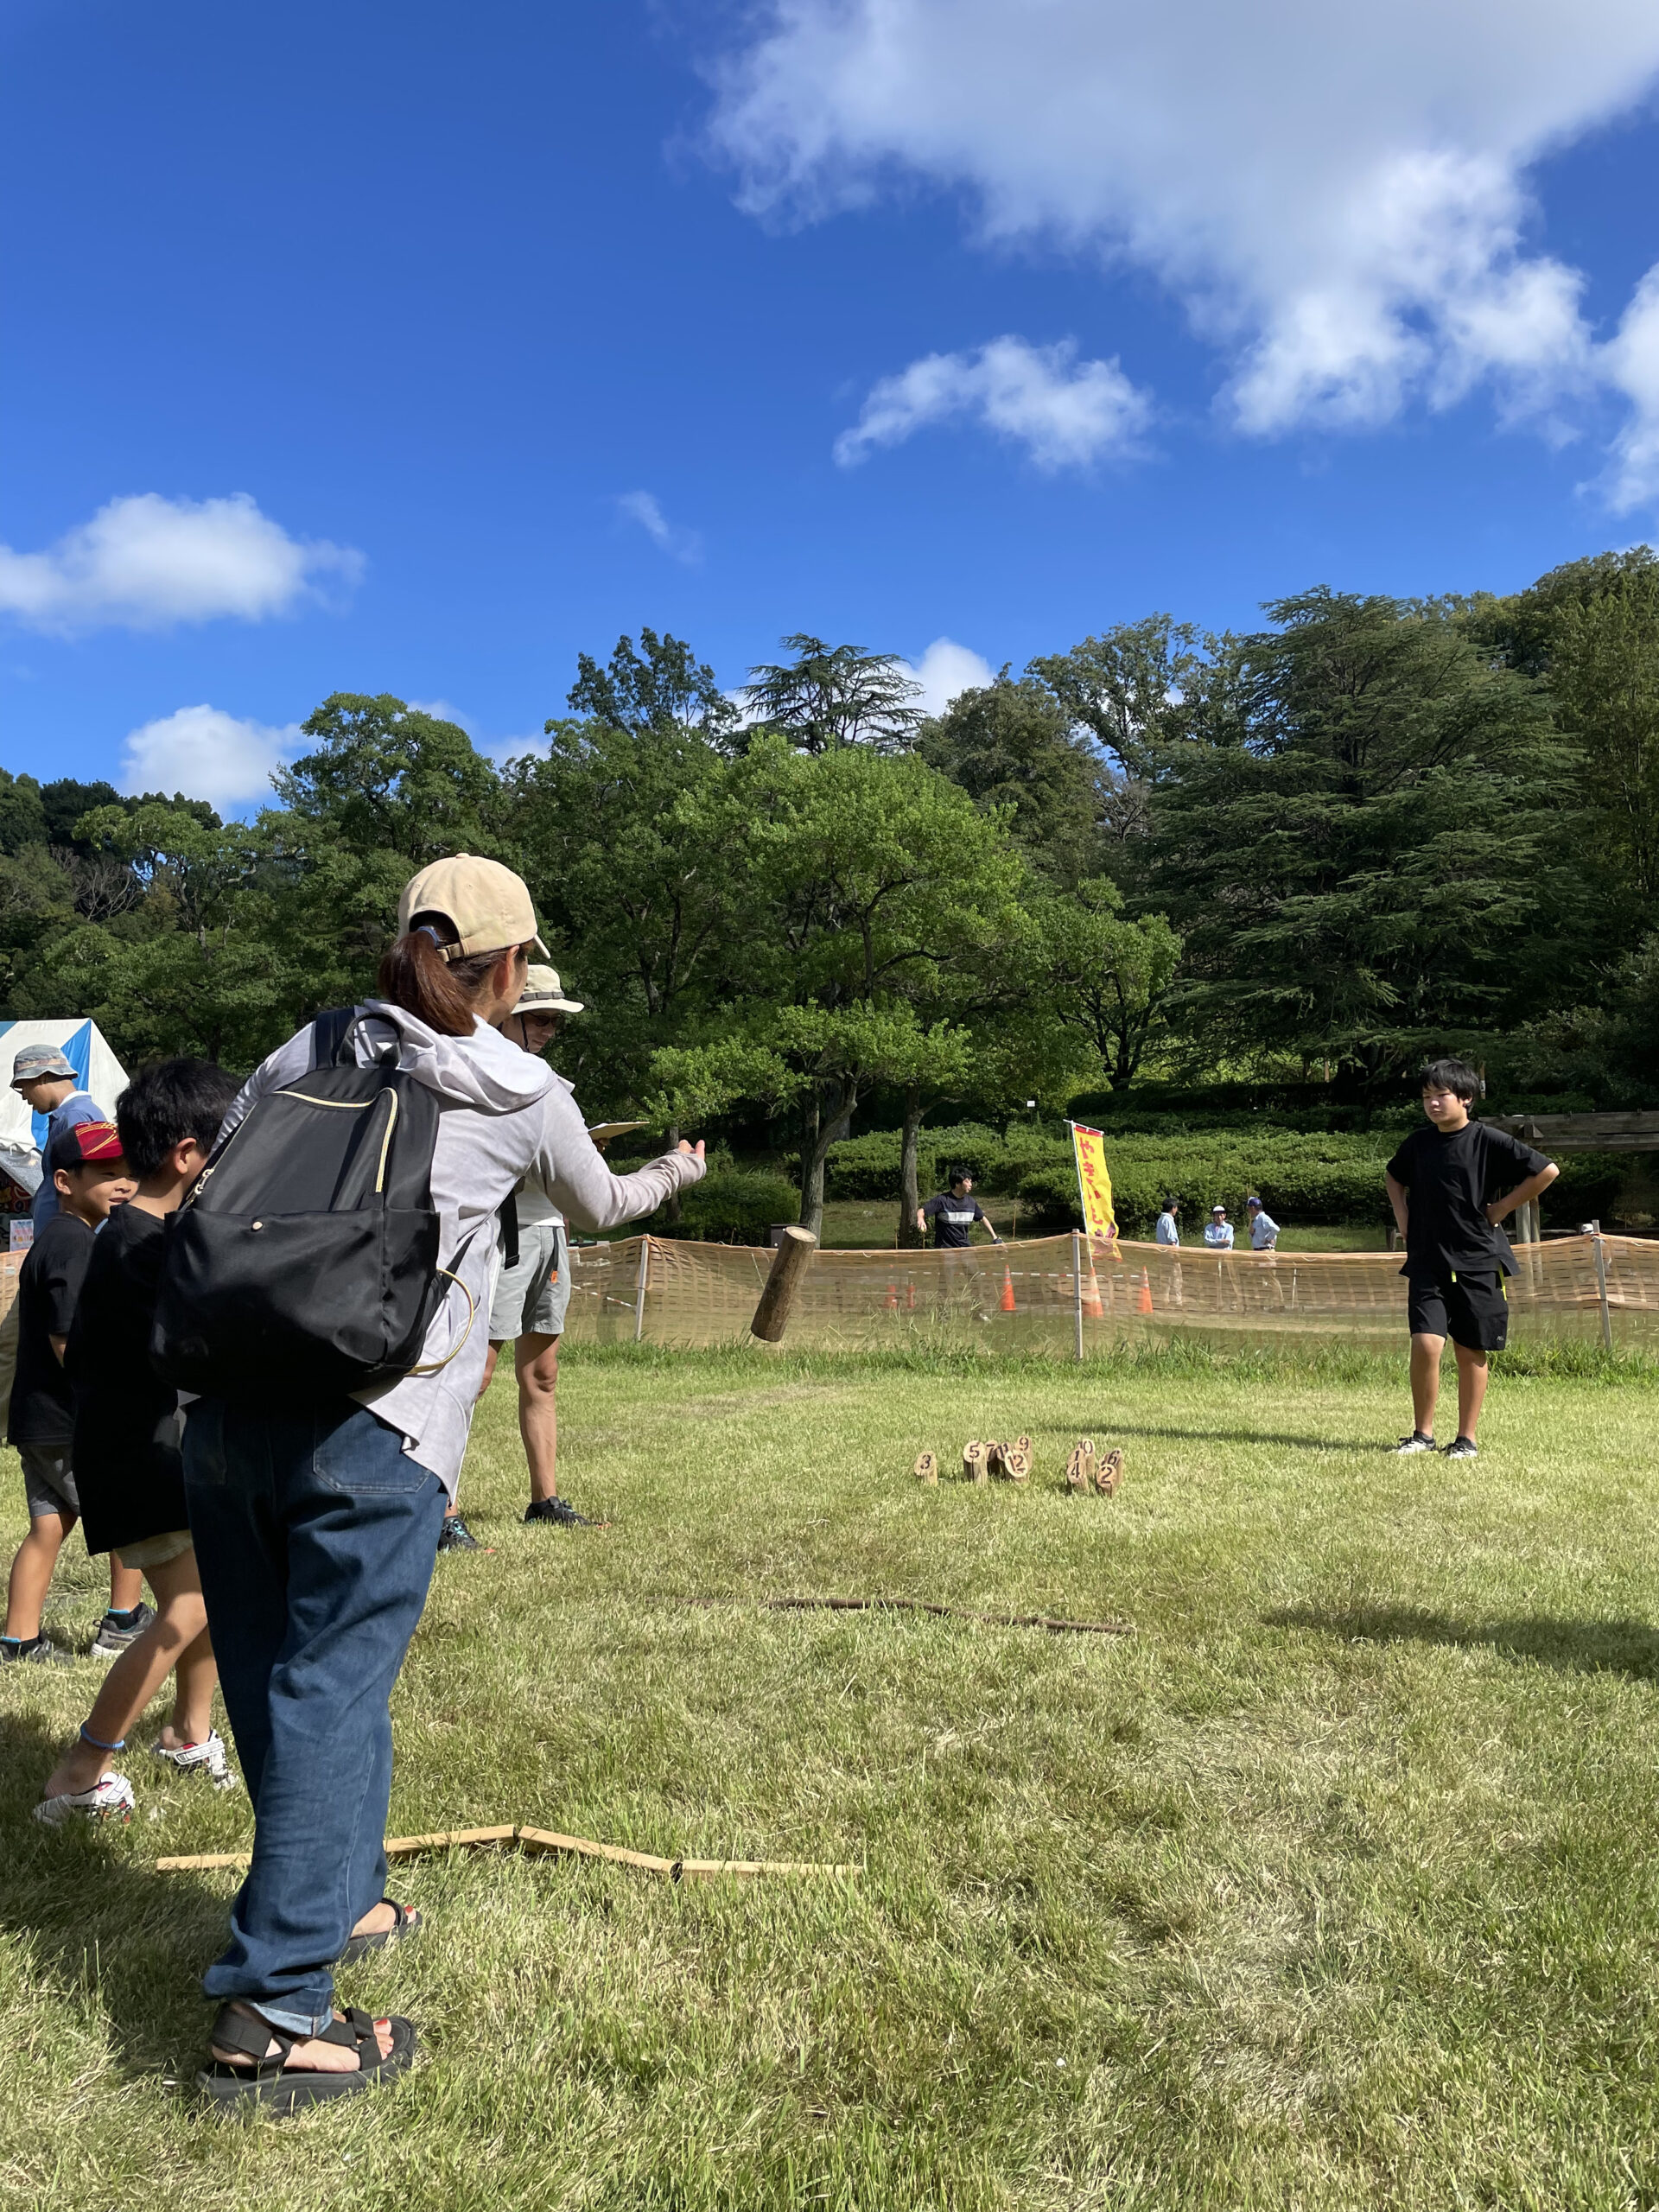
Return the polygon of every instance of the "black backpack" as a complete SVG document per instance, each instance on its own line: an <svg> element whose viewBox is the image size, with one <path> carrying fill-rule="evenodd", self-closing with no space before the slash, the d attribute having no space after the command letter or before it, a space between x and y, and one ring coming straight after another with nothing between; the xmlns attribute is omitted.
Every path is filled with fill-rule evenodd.
<svg viewBox="0 0 1659 2212"><path fill-rule="evenodd" d="M176 1387L204 1395L290 1402L340 1396L414 1372L433 1316L455 1276L438 1268L440 1226L429 1185L441 1109L435 1092L396 1066L396 1051L363 1068L354 1065L350 1040L363 1018L346 1008L316 1017L316 1066L291 1083L262 1096L213 1156L169 1224L150 1350L153 1365Z"/></svg>

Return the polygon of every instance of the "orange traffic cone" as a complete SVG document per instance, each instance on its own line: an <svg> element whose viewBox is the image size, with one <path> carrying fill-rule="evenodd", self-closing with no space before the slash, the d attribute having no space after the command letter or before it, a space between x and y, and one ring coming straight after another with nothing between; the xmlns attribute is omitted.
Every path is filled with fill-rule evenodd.
<svg viewBox="0 0 1659 2212"><path fill-rule="evenodd" d="M1154 1312L1154 1305L1149 1280L1149 1269L1143 1268L1141 1282L1137 1300L1137 1312L1142 1315L1151 1315Z"/></svg>
<svg viewBox="0 0 1659 2212"><path fill-rule="evenodd" d="M1084 1313L1090 1318L1103 1318L1103 1308L1099 1285L1091 1253L1090 1271L1083 1293L1082 1303Z"/></svg>
<svg viewBox="0 0 1659 2212"><path fill-rule="evenodd" d="M1013 1313L1017 1309L1010 1268L1005 1262L1004 1281L1001 1299L1001 1310L1005 1313Z"/></svg>
<svg viewBox="0 0 1659 2212"><path fill-rule="evenodd" d="M899 1305L898 1289L896 1283L890 1282L884 1303L885 1310L897 1311Z"/></svg>
<svg viewBox="0 0 1659 2212"><path fill-rule="evenodd" d="M906 1285L906 1310L914 1312L916 1306L916 1289L913 1279L909 1279Z"/></svg>

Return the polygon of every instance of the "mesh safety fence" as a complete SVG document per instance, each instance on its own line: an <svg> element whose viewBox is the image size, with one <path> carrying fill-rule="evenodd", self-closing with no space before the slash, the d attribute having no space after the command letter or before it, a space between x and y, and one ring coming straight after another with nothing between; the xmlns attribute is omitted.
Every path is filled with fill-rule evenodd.
<svg viewBox="0 0 1659 2212"><path fill-rule="evenodd" d="M1226 1253L1124 1243L1109 1245L1064 1235L966 1251L818 1251L808 1264L789 1323L787 1341L799 1345L867 1349L915 1338L985 1348L1086 1354L1122 1340L1189 1332L1245 1339L1300 1334L1398 1339L1406 1328L1406 1290L1399 1253ZM567 1332L570 1340L707 1346L744 1338L773 1255L765 1249L639 1236L577 1249ZM1508 1281L1514 1344L1573 1338L1630 1349L1659 1344L1659 1242L1582 1235L1516 1248L1516 1272Z"/></svg>

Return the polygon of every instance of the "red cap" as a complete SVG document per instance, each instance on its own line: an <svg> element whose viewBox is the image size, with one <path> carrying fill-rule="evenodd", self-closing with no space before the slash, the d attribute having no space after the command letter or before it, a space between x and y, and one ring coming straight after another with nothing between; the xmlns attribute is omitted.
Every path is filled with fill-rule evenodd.
<svg viewBox="0 0 1659 2212"><path fill-rule="evenodd" d="M118 1128L110 1121L91 1120L71 1125L55 1135L49 1147L51 1170L69 1169L88 1163L123 1158L124 1148Z"/></svg>

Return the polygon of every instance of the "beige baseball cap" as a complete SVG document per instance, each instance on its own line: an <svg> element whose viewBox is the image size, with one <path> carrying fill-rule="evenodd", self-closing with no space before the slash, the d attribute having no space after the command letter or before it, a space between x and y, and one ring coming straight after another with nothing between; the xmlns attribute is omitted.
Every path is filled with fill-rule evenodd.
<svg viewBox="0 0 1659 2212"><path fill-rule="evenodd" d="M550 951L537 931L532 901L523 879L499 862L479 856L460 855L434 862L410 880L399 897L398 934L407 933L412 916L424 912L442 913L457 931L458 943L442 949L446 961L529 944L546 959Z"/></svg>
<svg viewBox="0 0 1659 2212"><path fill-rule="evenodd" d="M584 1002L575 1001L563 995L559 975L552 967L533 963L529 967L526 986L514 1010L518 1014L560 1011L573 1014L585 1010Z"/></svg>

